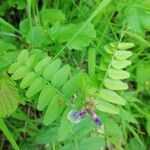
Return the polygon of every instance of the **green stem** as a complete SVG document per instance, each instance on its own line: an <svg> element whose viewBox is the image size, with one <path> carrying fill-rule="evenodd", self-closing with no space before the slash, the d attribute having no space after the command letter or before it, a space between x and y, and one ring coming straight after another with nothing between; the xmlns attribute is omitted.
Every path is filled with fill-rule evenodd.
<svg viewBox="0 0 150 150"><path fill-rule="evenodd" d="M30 29L32 29L32 22L31 9L31 0L26 1L28 2L27 11L28 17L30 24Z"/></svg>
<svg viewBox="0 0 150 150"><path fill-rule="evenodd" d="M12 146L15 150L19 150L19 148L13 137L11 133L7 127L3 119L3 118L0 117L0 128L3 132L11 144Z"/></svg>

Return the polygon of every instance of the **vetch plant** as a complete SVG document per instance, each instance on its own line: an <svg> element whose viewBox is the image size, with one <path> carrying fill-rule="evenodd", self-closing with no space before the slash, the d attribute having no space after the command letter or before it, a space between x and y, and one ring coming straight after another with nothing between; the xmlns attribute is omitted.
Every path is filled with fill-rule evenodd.
<svg viewBox="0 0 150 150"><path fill-rule="evenodd" d="M33 1L29 0L19 1L14 1L6 0L1 2L0 11L0 72L0 149L30 150L38 149L61 150L111 150L145 150L149 148L150 141L149 88L150 90L149 65L149 21L150 19L149 0L141 1L136 0L120 1L116 0L86 1L55 1Z"/></svg>

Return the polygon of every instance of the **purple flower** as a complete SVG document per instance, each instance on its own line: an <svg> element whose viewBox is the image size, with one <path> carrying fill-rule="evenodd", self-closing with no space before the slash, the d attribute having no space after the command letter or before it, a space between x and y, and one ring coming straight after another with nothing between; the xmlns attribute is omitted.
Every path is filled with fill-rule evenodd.
<svg viewBox="0 0 150 150"><path fill-rule="evenodd" d="M68 114L68 119L73 123L79 123L80 122L82 118L89 114L89 116L90 114L93 119L94 123L100 126L102 125L102 121L101 121L93 110L85 109L83 109L79 111L77 110L71 110Z"/></svg>
<svg viewBox="0 0 150 150"><path fill-rule="evenodd" d="M81 120L80 111L76 110L71 110L68 114L68 119L73 123L79 123Z"/></svg>
<svg viewBox="0 0 150 150"><path fill-rule="evenodd" d="M100 125L98 126L102 125L102 122L99 118L94 111L88 110L92 117L95 124Z"/></svg>
<svg viewBox="0 0 150 150"><path fill-rule="evenodd" d="M86 116L87 115L87 111L85 110L81 110L80 113L79 113L82 118Z"/></svg>

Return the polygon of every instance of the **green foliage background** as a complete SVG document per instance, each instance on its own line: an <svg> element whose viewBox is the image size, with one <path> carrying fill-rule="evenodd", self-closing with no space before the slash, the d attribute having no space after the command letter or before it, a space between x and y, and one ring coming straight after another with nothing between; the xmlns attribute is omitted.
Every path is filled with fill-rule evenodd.
<svg viewBox="0 0 150 150"><path fill-rule="evenodd" d="M0 3L0 102L0 150L6 149L25 150L45 149L46 150L93 150L105 149L124 150L145 150L150 148L150 53L150 0L45 0L2 0ZM94 110L101 119L103 123L103 131L99 134L99 126L95 125L90 116L86 116L77 124L72 123L67 117L70 110L75 109L79 110L85 108L86 102L91 99L94 100Z"/></svg>

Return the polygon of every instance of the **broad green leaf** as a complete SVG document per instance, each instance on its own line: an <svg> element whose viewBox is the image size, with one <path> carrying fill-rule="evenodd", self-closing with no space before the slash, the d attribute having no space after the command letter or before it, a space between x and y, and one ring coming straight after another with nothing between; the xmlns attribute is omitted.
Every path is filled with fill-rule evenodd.
<svg viewBox="0 0 150 150"><path fill-rule="evenodd" d="M37 27L33 27L28 33L26 39L27 37L27 43L33 45L35 47L43 46L41 45L44 43L44 39L45 37L44 32L41 26L35 26Z"/></svg>
<svg viewBox="0 0 150 150"><path fill-rule="evenodd" d="M114 67L116 69L121 69L125 68L129 65L131 65L131 61L129 60L113 60L112 63L112 67Z"/></svg>
<svg viewBox="0 0 150 150"><path fill-rule="evenodd" d="M70 97L74 94L76 93L74 92L78 92L76 91L80 88L81 80L81 73L79 73L75 75L65 83L62 89L62 92L65 96Z"/></svg>
<svg viewBox="0 0 150 150"><path fill-rule="evenodd" d="M15 63L14 63L9 67L8 72L8 73L12 74L16 72L15 71L22 65L17 62Z"/></svg>
<svg viewBox="0 0 150 150"><path fill-rule="evenodd" d="M65 65L65 66L59 69L53 76L51 80L51 83L56 87L61 87L64 83L65 85L65 83L67 80L70 73L70 66L69 65Z"/></svg>
<svg viewBox="0 0 150 150"><path fill-rule="evenodd" d="M133 53L131 51L117 50L115 53L115 58L119 60L123 60L128 58L132 56Z"/></svg>
<svg viewBox="0 0 150 150"><path fill-rule="evenodd" d="M29 73L29 69L27 67L23 66L19 67L11 77L13 80L18 80L24 78L24 76L28 74Z"/></svg>
<svg viewBox="0 0 150 150"><path fill-rule="evenodd" d="M57 92L57 90L51 85L49 84L47 85L43 88L41 92L38 100L37 109L41 111L46 107L47 107L47 106L51 101Z"/></svg>
<svg viewBox="0 0 150 150"><path fill-rule="evenodd" d="M63 111L65 107L65 103L61 96L57 95L55 95L50 103L47 108L45 114L43 122L45 126L49 125L59 117Z"/></svg>
<svg viewBox="0 0 150 150"><path fill-rule="evenodd" d="M98 150L103 147L105 146L105 141L102 137L98 137L94 136L92 137L84 138L79 145L80 149L83 150Z"/></svg>
<svg viewBox="0 0 150 150"><path fill-rule="evenodd" d="M92 136L92 137L85 138L81 140L79 140L77 141L78 147L79 150L99 150L103 147L105 146L105 140L101 137ZM73 150L77 150L77 148L74 143L71 143L71 142L67 144L60 149L63 150L71 150L69 149Z"/></svg>
<svg viewBox="0 0 150 150"><path fill-rule="evenodd" d="M30 86L35 79L37 78L37 75L33 72L29 72L23 79L20 84L20 86L23 90L24 89Z"/></svg>
<svg viewBox="0 0 150 150"><path fill-rule="evenodd" d="M5 117L9 115L16 110L19 100L19 94L16 87L15 87L16 85L14 81L9 78L5 77L4 77L0 79L0 117Z"/></svg>
<svg viewBox="0 0 150 150"><path fill-rule="evenodd" d="M46 67L43 72L43 76L46 80L50 81L53 75L55 75L55 74L60 67L61 63L62 62L58 59L55 60L48 65Z"/></svg>
<svg viewBox="0 0 150 150"><path fill-rule="evenodd" d="M113 114L118 114L119 113L119 109L110 103L101 99L97 98L96 101L96 109L100 110L101 111Z"/></svg>
<svg viewBox="0 0 150 150"><path fill-rule="evenodd" d="M23 20L22 19L19 25L19 31L20 31L22 36L25 37L26 37L28 32L30 28L30 22L28 18L27 18Z"/></svg>
<svg viewBox="0 0 150 150"><path fill-rule="evenodd" d="M58 133L58 139L59 141L63 141L67 139L72 136L72 129L74 125L69 119L68 121L68 114L71 110L71 108L67 108L63 114L62 116L60 125Z"/></svg>
<svg viewBox="0 0 150 150"><path fill-rule="evenodd" d="M109 77L113 79L125 79L130 77L130 73L127 72L127 71L115 69L109 69L108 74Z"/></svg>
<svg viewBox="0 0 150 150"><path fill-rule="evenodd" d="M117 121L113 119L113 116L112 118L108 115L102 115L102 114L101 112L101 116L103 120L105 129L105 135L111 139L109 140L115 141L113 142L118 142L120 140L124 140L123 135L123 133L119 124L117 124Z"/></svg>
<svg viewBox="0 0 150 150"><path fill-rule="evenodd" d="M51 144L57 141L57 139L58 127L54 127L52 128L47 128L43 130L43 129L37 134L35 138L36 144Z"/></svg>
<svg viewBox="0 0 150 150"><path fill-rule="evenodd" d="M33 96L42 90L46 83L46 81L42 78L40 77L38 78L32 82L31 86L29 87L26 93L26 96L30 98L31 97Z"/></svg>
<svg viewBox="0 0 150 150"><path fill-rule="evenodd" d="M4 52L8 50L16 50L16 46L10 43L3 41L5 40L0 39L0 44L1 52Z"/></svg>
<svg viewBox="0 0 150 150"><path fill-rule="evenodd" d="M27 50L22 50L18 56L17 61L19 63L23 65L25 65L28 59L29 59L29 55Z"/></svg>
<svg viewBox="0 0 150 150"><path fill-rule="evenodd" d="M124 90L128 89L128 85L125 83L119 80L107 79L105 79L104 84L106 88L113 90Z"/></svg>
<svg viewBox="0 0 150 150"><path fill-rule="evenodd" d="M145 3L146 1L135 1L132 5L128 6L123 13L123 17L124 15L123 19L122 17L123 23L126 23L130 31L134 32L141 34L144 38L144 35L145 31L149 30L150 26L150 14L149 5L149 1L146 2L148 2L147 4Z"/></svg>
<svg viewBox="0 0 150 150"><path fill-rule="evenodd" d="M48 56L46 56L46 57L41 60L41 61L37 63L34 69L35 72L39 74L42 74L43 71L47 64L48 65L50 62L51 64L51 58Z"/></svg>
<svg viewBox="0 0 150 150"><path fill-rule="evenodd" d="M91 41L96 37L96 34L93 24L89 23L75 38L73 38L75 35L80 29L83 25L83 23L79 23L81 24L70 24L63 26L59 24L55 24L49 31L49 35L50 35L52 39L58 41L62 43L65 42L69 44L67 44L70 49L77 49L81 50L86 46L88 46ZM72 39L71 41L69 40Z"/></svg>
<svg viewBox="0 0 150 150"><path fill-rule="evenodd" d="M117 46L118 49L123 50L130 49L134 47L135 46L134 43L118 43Z"/></svg>
<svg viewBox="0 0 150 150"><path fill-rule="evenodd" d="M126 101L120 96L115 92L111 90L105 89L101 89L98 94L99 97L103 99L112 103L114 103L120 105L125 105Z"/></svg>
<svg viewBox="0 0 150 150"><path fill-rule="evenodd" d="M14 26L7 22L2 18L0 18L0 24L5 26L15 32L18 32L19 34L19 32Z"/></svg>
<svg viewBox="0 0 150 150"><path fill-rule="evenodd" d="M63 22L65 20L65 16L62 12L61 10L55 9L43 9L40 13L41 20L44 26L47 26L51 24L53 25L54 24L57 22Z"/></svg>
<svg viewBox="0 0 150 150"><path fill-rule="evenodd" d="M81 138L85 137L87 135L91 132L92 132L95 127L95 123L94 125L93 121L91 121L91 116L87 116L83 118L82 118L81 122L76 124L75 125L73 129L72 128L74 134L75 132L76 136L76 137Z"/></svg>

